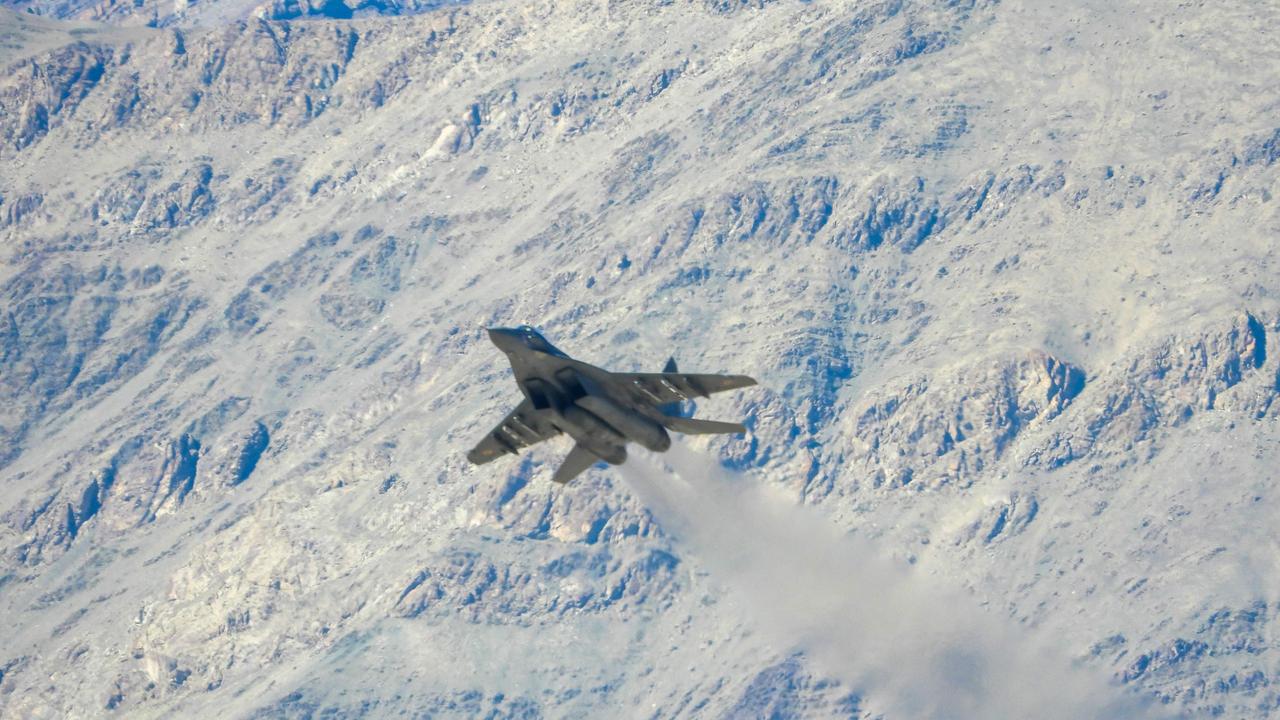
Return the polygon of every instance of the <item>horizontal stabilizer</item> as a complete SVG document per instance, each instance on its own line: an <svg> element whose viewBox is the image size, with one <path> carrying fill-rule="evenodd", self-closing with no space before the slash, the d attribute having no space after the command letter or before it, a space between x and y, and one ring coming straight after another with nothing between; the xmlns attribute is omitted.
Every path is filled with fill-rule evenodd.
<svg viewBox="0 0 1280 720"><path fill-rule="evenodd" d="M580 445L575 445L564 461L554 474L551 480L564 485L602 459Z"/></svg>
<svg viewBox="0 0 1280 720"><path fill-rule="evenodd" d="M664 417L661 421L668 429L685 434L740 434L746 432L746 428L743 424L678 417Z"/></svg>

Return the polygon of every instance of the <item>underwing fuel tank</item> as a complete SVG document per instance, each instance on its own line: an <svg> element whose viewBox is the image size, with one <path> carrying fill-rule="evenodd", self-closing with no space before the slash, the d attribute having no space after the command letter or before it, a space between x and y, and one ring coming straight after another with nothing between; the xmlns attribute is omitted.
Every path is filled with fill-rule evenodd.
<svg viewBox="0 0 1280 720"><path fill-rule="evenodd" d="M670 448L671 442L669 435L661 425L635 412L629 412L606 398L596 395L588 395L577 400L576 404L602 420L630 440L654 452L664 452Z"/></svg>
<svg viewBox="0 0 1280 720"><path fill-rule="evenodd" d="M576 405L569 405L561 414L568 426L561 428L568 434L598 457L613 465L623 464L626 458L625 444L626 440L619 432L591 413Z"/></svg>

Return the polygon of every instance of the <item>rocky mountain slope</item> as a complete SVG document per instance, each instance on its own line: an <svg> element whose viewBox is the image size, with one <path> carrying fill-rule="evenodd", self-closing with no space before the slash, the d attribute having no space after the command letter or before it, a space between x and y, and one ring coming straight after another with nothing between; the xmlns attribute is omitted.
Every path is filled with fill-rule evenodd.
<svg viewBox="0 0 1280 720"><path fill-rule="evenodd" d="M752 373L761 387L699 406L708 417L747 418L747 437L691 442L746 484L770 487L920 579L955 589L1015 637L1034 635L1129 695L1186 716L1280 717L1279 583L1280 354L1277 270L1280 48L1268 38L1280 9L1265 3L846 2L525 2L268 9L221 0L171 5L10 2L0 13L0 480L0 715L7 717L385 717L822 717L880 717L875 658L849 674L797 640L764 631L743 587L660 523L617 469L596 469L563 490L547 481L567 446L551 442L518 460L474 469L462 455L514 402L508 369L482 328L530 322L570 354L620 370L656 369L672 353L687 370ZM888 628L929 667L935 652L905 607L901 619L841 623L849 647ZM860 567L833 564L829 573L856 585Z"/></svg>

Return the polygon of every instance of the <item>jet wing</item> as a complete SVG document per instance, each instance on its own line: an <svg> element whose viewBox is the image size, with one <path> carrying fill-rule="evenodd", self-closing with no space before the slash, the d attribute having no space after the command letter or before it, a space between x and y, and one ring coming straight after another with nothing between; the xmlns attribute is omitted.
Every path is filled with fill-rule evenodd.
<svg viewBox="0 0 1280 720"><path fill-rule="evenodd" d="M706 397L711 394L756 385L756 381L751 377L740 375L694 374L674 372L664 373L616 373L615 377L623 382L632 396L659 405L682 401L695 397Z"/></svg>
<svg viewBox="0 0 1280 720"><path fill-rule="evenodd" d="M475 464L485 464L505 454L517 455L520 449L554 437L560 433L559 429L542 419L529 400L525 399L474 448L468 454L468 460Z"/></svg>

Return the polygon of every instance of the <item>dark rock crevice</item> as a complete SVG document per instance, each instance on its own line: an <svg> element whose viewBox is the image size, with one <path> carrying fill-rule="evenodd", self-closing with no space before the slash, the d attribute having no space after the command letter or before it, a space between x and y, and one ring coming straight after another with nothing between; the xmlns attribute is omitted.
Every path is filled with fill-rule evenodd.
<svg viewBox="0 0 1280 720"><path fill-rule="evenodd" d="M232 485L238 485L246 481L251 476L270 443L270 434L267 428L262 422L258 421L246 440L244 446L241 450L232 477Z"/></svg>
<svg viewBox="0 0 1280 720"><path fill-rule="evenodd" d="M1253 314L1246 314L1246 329L1252 340L1252 351L1248 359L1254 369L1260 368L1265 364L1267 357L1267 345L1266 330L1260 321Z"/></svg>

